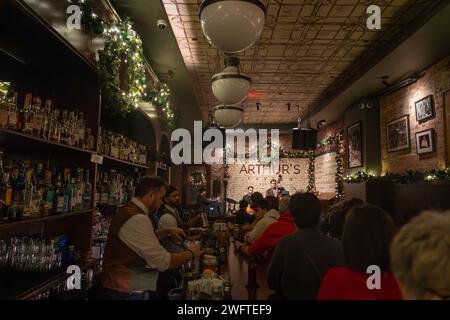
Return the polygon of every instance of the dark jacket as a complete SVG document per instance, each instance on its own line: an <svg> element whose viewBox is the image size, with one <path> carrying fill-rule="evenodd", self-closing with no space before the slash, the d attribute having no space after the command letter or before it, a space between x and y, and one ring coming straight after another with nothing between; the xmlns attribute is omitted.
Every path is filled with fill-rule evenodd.
<svg viewBox="0 0 450 320"><path fill-rule="evenodd" d="M294 233L281 239L278 244L272 256L268 272L268 283L270 288L282 294L286 299L297 300L311 300L315 299L320 288L321 282L324 275L330 268L344 266L344 259L341 244L337 239L324 236L318 229L300 229Z"/></svg>
<svg viewBox="0 0 450 320"><path fill-rule="evenodd" d="M251 215L246 212L246 209L239 209L239 210L236 214L236 224L237 224L241 225L246 223L250 224L254 221L255 217Z"/></svg>

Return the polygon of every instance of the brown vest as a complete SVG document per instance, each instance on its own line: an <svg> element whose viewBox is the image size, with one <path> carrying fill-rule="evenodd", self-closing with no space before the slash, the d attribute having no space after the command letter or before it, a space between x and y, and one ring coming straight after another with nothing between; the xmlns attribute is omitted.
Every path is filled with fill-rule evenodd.
<svg viewBox="0 0 450 320"><path fill-rule="evenodd" d="M141 209L132 202L130 202L120 208L114 216L111 222L109 230L107 243L104 256L104 270L102 276L102 286L109 289L122 292L128 292L140 290L150 290L150 284L154 282L154 277L159 275L156 270L147 269L145 260L140 257L119 238L119 232L121 227L133 216L137 214L145 214Z"/></svg>

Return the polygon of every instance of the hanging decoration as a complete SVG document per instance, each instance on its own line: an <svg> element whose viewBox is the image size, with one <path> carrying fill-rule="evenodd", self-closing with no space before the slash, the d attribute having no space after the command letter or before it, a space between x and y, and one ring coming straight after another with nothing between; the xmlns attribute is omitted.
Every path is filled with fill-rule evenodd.
<svg viewBox="0 0 450 320"><path fill-rule="evenodd" d="M106 39L105 48L99 54L98 71L102 87L102 92L105 99L105 106L114 112L124 116L134 110L138 107L138 103L144 96L147 81L141 39L133 29L130 22L127 20L118 22L114 25L109 27L105 32Z"/></svg>
<svg viewBox="0 0 450 320"><path fill-rule="evenodd" d="M199 189L205 186L206 184L206 179L203 172L202 171L194 170L196 171L192 171L190 177L190 184L194 186L195 188Z"/></svg>
<svg viewBox="0 0 450 320"><path fill-rule="evenodd" d="M336 144L337 148L336 153L336 165L337 165L335 177L335 184L336 192L335 190L336 195L335 196L338 201L344 199L344 171L343 161L344 149L344 145L343 136L342 132L338 132L332 139Z"/></svg>
<svg viewBox="0 0 450 320"><path fill-rule="evenodd" d="M162 118L166 121L170 128L175 128L176 121L175 117L175 113L170 101L170 90L168 85L164 83L160 83L160 88L156 91L151 91L145 94L144 100L150 102L156 106Z"/></svg>
<svg viewBox="0 0 450 320"><path fill-rule="evenodd" d="M315 192L315 155L314 151L310 151L308 160L308 182L307 191L310 192Z"/></svg>
<svg viewBox="0 0 450 320"><path fill-rule="evenodd" d="M86 29L92 33L103 37L105 41L105 46L103 50L99 51L99 58L97 66L105 106L113 113L124 116L137 108L139 101L144 98L147 81L142 43L140 38L133 28L129 19L111 22L104 20L96 13L91 0L67 0L70 4L79 6L81 10L81 22Z"/></svg>
<svg viewBox="0 0 450 320"><path fill-rule="evenodd" d="M392 183L397 184L407 184L421 182L444 181L450 181L450 167L445 169L436 169L424 172L409 170L403 173L388 173L383 176L378 176L370 173L359 171L350 175L347 175L344 179L345 182L350 184L366 182L367 181L383 181Z"/></svg>

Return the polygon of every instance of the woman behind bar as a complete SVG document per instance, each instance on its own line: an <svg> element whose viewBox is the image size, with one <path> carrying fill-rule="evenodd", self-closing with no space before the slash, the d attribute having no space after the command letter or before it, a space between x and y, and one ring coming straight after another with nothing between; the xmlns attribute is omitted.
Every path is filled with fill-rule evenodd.
<svg viewBox="0 0 450 320"><path fill-rule="evenodd" d="M402 296L390 268L389 248L395 231L395 224L391 217L383 209L370 205L356 207L349 212L345 222L342 240L346 267L336 268L331 269L325 276L318 295L318 300L401 300ZM368 271L369 266L374 266L381 271L380 286L370 289L367 283L373 283L369 279L374 271Z"/></svg>

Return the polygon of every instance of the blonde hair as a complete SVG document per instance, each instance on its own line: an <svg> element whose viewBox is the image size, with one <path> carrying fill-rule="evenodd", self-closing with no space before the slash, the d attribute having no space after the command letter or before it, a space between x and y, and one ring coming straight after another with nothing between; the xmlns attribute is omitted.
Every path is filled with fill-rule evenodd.
<svg viewBox="0 0 450 320"><path fill-rule="evenodd" d="M440 296L450 296L450 211L441 213L436 211L427 211L414 218L408 223L402 227L394 239L390 251L392 269L396 278L408 292L419 298L424 298L427 293L436 294Z"/></svg>

